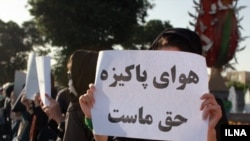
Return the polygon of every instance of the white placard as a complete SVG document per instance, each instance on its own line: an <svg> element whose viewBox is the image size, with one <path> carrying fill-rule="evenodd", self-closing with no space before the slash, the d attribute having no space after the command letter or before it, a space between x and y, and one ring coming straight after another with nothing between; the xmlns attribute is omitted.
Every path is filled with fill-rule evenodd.
<svg viewBox="0 0 250 141"><path fill-rule="evenodd" d="M38 92L39 92L38 80L36 64L36 58L35 60L36 54L32 52L29 55L27 66L27 74L26 78L25 87L26 98L32 100L34 99L34 95Z"/></svg>
<svg viewBox="0 0 250 141"><path fill-rule="evenodd" d="M207 136L208 121L202 119L202 111L200 111L201 102L200 97L208 91L208 75L206 65L205 58L199 55L184 52L168 51L111 51L100 51L98 60L95 84L96 85L95 98L95 104L92 110L92 117L95 134L126 137L160 140L185 141L205 141Z"/></svg>
<svg viewBox="0 0 250 141"><path fill-rule="evenodd" d="M38 81L40 93L41 99L44 105L48 105L50 104L48 100L45 96L45 94L49 94L47 95L51 96L51 67L50 62L51 60L49 56L38 56L40 57L36 57L37 70L38 76Z"/></svg>
<svg viewBox="0 0 250 141"><path fill-rule="evenodd" d="M22 71L17 71L16 69L15 73L14 88L14 94L17 98L18 96L24 88L26 79L26 73Z"/></svg>

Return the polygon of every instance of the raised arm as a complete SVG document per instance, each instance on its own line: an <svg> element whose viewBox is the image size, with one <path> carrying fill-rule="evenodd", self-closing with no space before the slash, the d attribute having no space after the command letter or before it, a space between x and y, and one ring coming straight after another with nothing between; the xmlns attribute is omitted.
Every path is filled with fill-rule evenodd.
<svg viewBox="0 0 250 141"><path fill-rule="evenodd" d="M82 111L84 112L85 116L86 119L84 120L88 122L87 125L90 129L91 130L93 131L92 126L93 125L88 125L91 124L93 123L89 123L91 122L91 109L95 103L94 94L95 88L93 84L91 84L90 83L89 88L86 93L81 96L80 95L79 101L81 108ZM108 139L108 137L107 136L94 134L94 132L93 132L94 136L95 140L98 141L107 141Z"/></svg>
<svg viewBox="0 0 250 141"><path fill-rule="evenodd" d="M209 118L208 131L207 141L217 141L216 136L216 130L215 128L220 119L221 119L222 115L222 111L220 106L217 102L214 96L215 95L209 94L204 94L201 98L203 101L201 105L200 109L203 110L203 119Z"/></svg>

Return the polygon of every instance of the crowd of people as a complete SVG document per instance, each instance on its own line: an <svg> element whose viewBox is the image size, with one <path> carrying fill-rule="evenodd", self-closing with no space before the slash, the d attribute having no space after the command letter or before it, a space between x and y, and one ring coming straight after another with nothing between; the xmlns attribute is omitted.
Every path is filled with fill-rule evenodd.
<svg viewBox="0 0 250 141"><path fill-rule="evenodd" d="M51 76L52 87L51 85L51 97L46 95L47 99L51 102L49 106L45 106L41 101L39 93L34 94L34 98L32 100L26 98L25 90L24 92L23 90L17 98L12 97L14 90L14 84L9 82L4 85L1 90L3 93L3 97L1 104L1 108L4 112L4 121L6 121L1 128L3 129L0 134L1 136L1 141L55 141L88 140L92 140L93 138L92 132L85 126L84 120L84 114L81 110L80 105L78 100L81 94L85 92L88 87L88 84L94 81L95 71L95 66L89 66L89 63L93 64L97 62L97 52L81 50L77 50L69 58L67 66L68 70L69 82L68 87L62 89L58 91L57 90L54 85L54 80ZM14 130L13 126L14 122L18 122Z"/></svg>
<svg viewBox="0 0 250 141"><path fill-rule="evenodd" d="M100 141L119 141L146 140L144 139L138 139L104 136L96 135L88 124L91 123L91 109L95 103L94 96L94 85L92 85L95 79L95 74L98 55L98 52L85 50L76 50L70 57L67 64L68 76L68 87L64 88L61 90L57 91L53 82L52 85L51 96L45 95L51 104L47 106L41 102L39 93L34 94L34 99L32 100L26 98L24 90L17 98L13 93L14 83L7 83L1 88L0 103L1 108L0 119L0 140L3 141L83 141L89 141L93 140ZM194 32L190 30L182 28L171 28L163 31L154 41L150 50L177 51L181 51L190 52L201 55L202 53L202 46L199 36ZM208 131L207 141L214 141L219 140L217 128L224 116L223 110L223 106L219 104L216 98L208 92L201 97L202 103L200 107L204 114L204 119L210 118L209 119L208 129L203 129Z"/></svg>

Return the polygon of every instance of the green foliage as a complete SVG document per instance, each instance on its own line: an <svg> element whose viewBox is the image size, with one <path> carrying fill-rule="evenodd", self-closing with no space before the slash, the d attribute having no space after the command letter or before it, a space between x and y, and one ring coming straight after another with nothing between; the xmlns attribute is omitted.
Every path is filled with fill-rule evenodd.
<svg viewBox="0 0 250 141"><path fill-rule="evenodd" d="M57 82L57 85L62 87L67 86L68 82L67 71L67 65L68 57L65 56L67 55L63 55L61 51L59 51L55 53L54 58L54 59L58 61L57 62L54 66L54 68L55 68L53 73L55 74L55 78Z"/></svg>
<svg viewBox="0 0 250 141"><path fill-rule="evenodd" d="M25 33L16 23L12 22L5 23L2 21L0 21L0 72L1 74L0 83L11 82L15 81L14 80L14 76L15 70L21 70L25 68L26 64L26 55L29 50L31 50L31 45L26 43L24 40L25 36Z"/></svg>
<svg viewBox="0 0 250 141"><path fill-rule="evenodd" d="M143 25L139 25L134 28L133 33L127 41L126 43L121 43L121 46L125 48L126 49L141 49L143 50L148 49L156 37L161 32L166 28L169 28L173 26L168 22L163 22L159 20L151 20Z"/></svg>
<svg viewBox="0 0 250 141"><path fill-rule="evenodd" d="M172 27L169 22L163 22L159 20L152 20L145 24L145 18L147 15L147 10L152 9L154 5L147 0L110 0L106 1L94 0L74 0L70 1L60 0L27 0L31 7L30 12L35 18L31 21L26 21L20 28L16 23L12 22L5 23L0 20L0 72L4 77L0 77L0 83L2 83L13 80L15 70L22 70L26 69L28 53L33 50L40 55L46 55L49 53L56 47L57 49L52 56L57 62L54 67L53 72L57 81L62 85L67 85L66 63L72 52L78 49L95 50L99 51L100 50L112 49L116 45L120 45L125 49L147 49L151 44L157 35L165 28Z"/></svg>
<svg viewBox="0 0 250 141"><path fill-rule="evenodd" d="M234 86L235 90L243 90L244 92L248 89L250 88L250 83L246 84L240 83L242 82L235 81L231 81L227 83L227 87L230 88L232 86Z"/></svg>
<svg viewBox="0 0 250 141"><path fill-rule="evenodd" d="M143 38L142 39L141 43L142 42L143 42L148 45L151 45L152 43L159 34L161 32L165 29L167 28L171 28L173 27L170 23L169 21L165 22L164 22L160 20L150 20L152 21L148 21L145 25L144 27L143 25L144 30L143 31L143 35L139 37Z"/></svg>
<svg viewBox="0 0 250 141"><path fill-rule="evenodd" d="M15 23L11 21L6 23L0 20L0 75L1 73L0 81L0 85L2 82L2 84L6 82L13 82L14 80L14 75L16 70L25 70L27 67L27 61L28 53L32 50L34 45L38 45L42 43L42 40L39 35L35 29L34 23L30 22L28 22L24 23L23 27L20 27Z"/></svg>
<svg viewBox="0 0 250 141"><path fill-rule="evenodd" d="M147 10L153 8L153 4L150 3L149 0L109 0L105 1L95 0L74 0L70 1L64 0L29 0L28 2L31 7L30 12L38 26L39 29L49 43L50 42L53 46L60 47L60 51L56 52L55 56L58 60L55 66L56 79L63 84L66 84L65 79L61 76L66 76L66 69L65 69L67 60L72 53L77 49L94 50L98 51L101 50L113 49L113 46L120 45L125 49L147 49L155 37L166 27L171 26L167 23L163 23L160 21L153 21L155 22L145 24L145 18L147 15Z"/></svg>
<svg viewBox="0 0 250 141"><path fill-rule="evenodd" d="M31 6L30 12L34 17L39 26L39 29L43 32L47 39L51 41L52 45L57 46L67 47L67 51L62 53L71 53L75 50L81 48L92 50L97 50L112 49L112 45L126 43L130 37L133 32L134 27L136 27L139 23L143 23L146 21L144 19L147 14L147 10L153 6L146 0L110 0L106 1L94 0L74 0L70 1L60 0L29 0L29 3Z"/></svg>

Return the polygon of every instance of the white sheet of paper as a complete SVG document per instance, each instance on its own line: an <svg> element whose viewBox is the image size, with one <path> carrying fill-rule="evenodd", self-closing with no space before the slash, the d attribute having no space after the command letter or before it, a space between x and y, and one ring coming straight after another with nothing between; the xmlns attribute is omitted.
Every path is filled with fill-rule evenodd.
<svg viewBox="0 0 250 141"><path fill-rule="evenodd" d="M184 141L206 141L208 121L202 119L202 113L200 109L201 102L200 98L204 93L208 92L208 75L206 65L205 58L199 55L184 52L162 51L122 51L115 50L111 51L100 51L98 60L95 84L96 85L95 98L95 104L92 110L92 117L94 130L96 134L115 136L161 140Z"/></svg>
<svg viewBox="0 0 250 141"><path fill-rule="evenodd" d="M26 79L26 73L22 71L17 71L16 69L15 73L14 86L14 93L17 98L19 94L20 94L24 87Z"/></svg>
<svg viewBox="0 0 250 141"><path fill-rule="evenodd" d="M32 100L34 99L34 95L38 92L39 92L38 80L36 64L36 58L35 60L36 54L32 52L29 55L27 66L27 74L26 78L25 87L26 98Z"/></svg>
<svg viewBox="0 0 250 141"><path fill-rule="evenodd" d="M50 104L48 100L45 96L45 94L49 94L47 95L51 96L51 67L50 62L51 60L49 56L38 56L40 57L36 57L37 70L38 76L38 81L40 93L41 99L44 105L48 105Z"/></svg>

